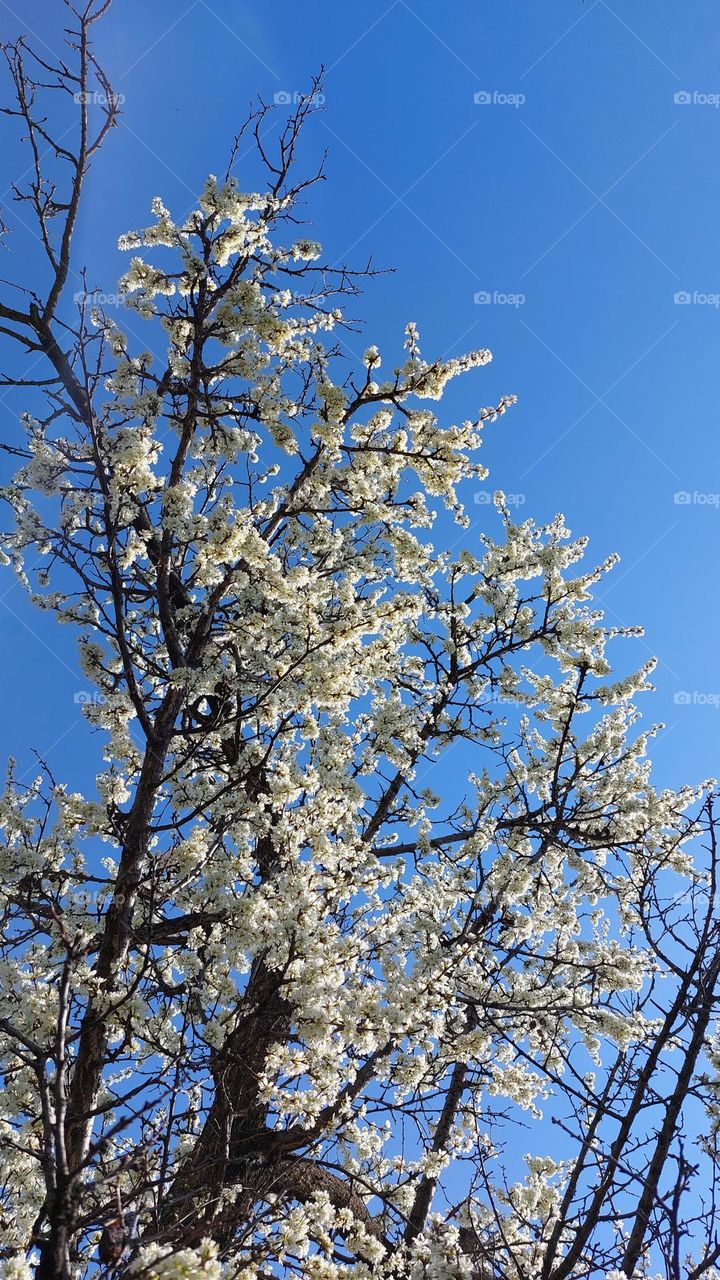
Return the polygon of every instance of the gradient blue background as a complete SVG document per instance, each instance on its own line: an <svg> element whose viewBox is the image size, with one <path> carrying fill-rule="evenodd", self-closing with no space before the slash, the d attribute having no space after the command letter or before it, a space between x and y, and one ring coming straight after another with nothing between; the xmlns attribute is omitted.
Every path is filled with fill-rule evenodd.
<svg viewBox="0 0 720 1280"><path fill-rule="evenodd" d="M720 13L714 0L525 0L369 0L361 5L223 0L117 0L98 33L98 51L124 101L124 115L93 170L76 244L76 265L93 264L89 282L110 293L127 260L115 248L119 233L148 222L150 199L159 193L178 217L191 207L208 171L223 173L232 136L254 95L304 91L321 64L326 66L325 109L313 116L302 155L309 172L328 147L328 181L311 192L307 213L330 258L397 269L371 282L352 310L367 323L349 349L378 343L390 368L400 355L404 323L416 320L427 357L488 345L496 356L491 368L453 384L441 411L448 422L512 391L520 404L487 434L488 485L521 497L520 515L544 519L561 510L575 533L590 535L593 562L617 549L623 562L597 593L611 625L644 623L647 638L614 649L622 669L657 654L656 692L641 702L646 720L667 723L654 751L658 780L669 785L720 773L718 758L720 682L717 657L720 473L717 435L720 309L707 303L677 304L675 292L719 293L720 109L698 102L676 103L675 94L720 94ZM30 607L7 569L0 578L0 676L5 724L4 747L32 777L32 747L45 754L59 780L86 786L98 761L100 739L91 734L72 698L85 682L77 675L73 635ZM59 51L65 13L59 0L37 0L23 9L0 1L0 35L7 40L30 28L48 53ZM1 202L11 235L0 260L0 275L20 279L36 248L6 189L21 163L15 144L6 150ZM0 391L3 437L15 436L19 398ZM480 528L498 531L491 512L470 495L473 546ZM474 103L478 91L525 95L522 106ZM522 306L474 302L478 291L524 294ZM250 155L236 168L241 186L253 189L258 171ZM151 331L130 315L129 327L147 347ZM678 490L701 496L682 505L673 500ZM693 696L694 704L677 705L680 690ZM15 353L7 352L3 368L17 368Z"/></svg>

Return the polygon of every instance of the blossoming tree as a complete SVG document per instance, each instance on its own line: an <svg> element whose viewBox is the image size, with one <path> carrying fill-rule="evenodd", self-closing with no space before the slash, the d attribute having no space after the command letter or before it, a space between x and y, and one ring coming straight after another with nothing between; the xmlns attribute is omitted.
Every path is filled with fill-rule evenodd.
<svg viewBox="0 0 720 1280"><path fill-rule="evenodd" d="M120 286L133 320L163 332L167 356L158 364L87 293L74 305L73 234L88 166L115 123L119 104L90 46L91 29L110 3L94 0L71 12L70 58L56 64L22 44L6 50L15 104L30 150L30 181L15 192L37 224L45 288L19 279L0 305L3 338L32 361L8 377L24 398L20 437L5 445L21 462L2 494L12 513L3 547L35 605L75 628L90 697L83 712L105 746L94 788L74 794L46 768L29 788L10 772L1 805L3 950L0 966L0 1252L4 1276L60 1280L108 1271L140 1277L489 1277L555 1280L665 1268L665 1275L709 1276L720 1253L715 1226L715 1060L712 1035L720 958L712 909L715 857L711 795L654 790L632 701L649 673L613 680L605 648L614 635L591 604L591 590L610 565L588 570L562 521L514 523L500 493L483 535L468 530L461 497L486 476L478 455L484 427L509 407L511 396L453 426L435 412L447 381L488 364L486 349L452 361L426 358L412 323L396 368L370 346L359 369L343 360L341 300L359 287L351 270L325 266L319 245L298 234L297 144L313 95L282 119L271 151L264 106L249 120L268 181L248 195L230 174L208 180L195 210L178 221L157 197L150 226L122 240L132 259ZM422 786L451 745L465 781L449 801ZM41 105L49 82L72 100L77 132L54 134ZM457 520L463 549L453 553L430 541L436 507ZM693 869L685 841L705 831L709 877ZM705 1133L692 1155L683 1146L683 1123Z"/></svg>

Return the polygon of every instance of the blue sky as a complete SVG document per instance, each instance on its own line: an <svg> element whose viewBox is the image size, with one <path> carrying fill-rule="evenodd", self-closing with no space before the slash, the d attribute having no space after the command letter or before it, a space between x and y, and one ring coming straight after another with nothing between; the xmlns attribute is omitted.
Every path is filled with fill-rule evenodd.
<svg viewBox="0 0 720 1280"><path fill-rule="evenodd" d="M377 342L393 366L408 319L419 323L426 356L490 345L496 356L490 369L454 384L442 410L450 422L512 391L519 405L488 433L485 457L492 486L516 496L519 514L544 519L561 510L575 533L590 535L593 561L619 550L623 563L598 593L611 624L645 624L647 636L616 655L623 667L657 654L656 693L642 700L646 717L668 725L655 750L658 780L670 784L719 773L720 677L717 660L720 473L717 438L720 313L719 245L720 27L715 0L483 0L367 0L364 5L265 3L236 0L118 0L99 32L98 50L124 100L124 115L94 170L77 242L76 264L91 264L91 282L110 292L125 260L114 247L119 233L148 221L150 199L158 193L178 216L190 207L208 171L223 172L231 139L253 96L302 92L322 63L327 67L324 110L315 115L303 149L308 170L328 148L327 182L314 190L306 210L329 258L396 269L372 282L352 310L367 323L350 348ZM32 746L46 754L58 777L78 786L96 748L72 698L79 687L73 637L30 608L8 575L0 584L0 664L8 750L27 768ZM0 0L0 35L7 40L30 26L52 51L59 49L63 14L59 0L36 0L25 12ZM17 278L34 246L6 194L1 201L12 232L1 274ZM494 528L487 506L470 498L475 529ZM250 156L237 168L240 184L253 188L256 170ZM7 428L21 405L5 395L0 406ZM19 156L10 147L2 187L7 188Z"/></svg>

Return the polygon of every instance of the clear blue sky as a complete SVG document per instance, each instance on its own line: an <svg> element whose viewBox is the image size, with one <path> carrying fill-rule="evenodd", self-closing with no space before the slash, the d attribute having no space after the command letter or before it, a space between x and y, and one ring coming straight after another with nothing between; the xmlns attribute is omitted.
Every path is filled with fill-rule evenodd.
<svg viewBox="0 0 720 1280"><path fill-rule="evenodd" d="M93 173L75 259L92 265L91 282L110 292L125 260L115 249L118 233L147 221L151 197L158 193L178 216L191 206L207 171L223 171L231 138L253 95L303 91L321 64L327 66L325 109L316 115L304 147L308 168L329 147L328 182L312 196L307 212L330 257L397 268L369 285L354 311L368 322L355 347L378 343L393 366L407 319L419 323L427 356L489 345L496 362L472 381L455 383L443 410L450 421L513 391L520 404L488 434L489 486L522 496L520 512L543 520L561 509L574 532L589 534L593 560L619 550L623 563L599 593L611 624L644 623L648 637L630 648L637 664L651 652L658 655L657 692L642 701L646 717L669 725L655 752L659 781L673 783L720 773L720 672L717 659L720 484L718 429L720 311L707 296L720 293L719 155L720 21L716 0L448 0L367 0L363 5L217 0L117 0L100 33L99 50L124 101L124 115ZM0 666L8 750L27 767L32 746L46 753L58 777L79 786L97 747L73 700L78 679L72 635L29 607L8 575L0 583ZM59 0L34 0L32 6L0 2L0 35L8 40L30 25L50 49L59 49L63 12ZM32 245L6 194L2 200L13 235L0 274L17 276ZM522 293L524 303L475 302L478 291L499 299ZM477 528L494 526L486 506L472 506ZM240 185L254 186L255 169L239 166ZM0 397L6 427L18 401ZM7 188L17 153L11 150L1 187ZM674 701L680 690L692 695L689 706Z"/></svg>

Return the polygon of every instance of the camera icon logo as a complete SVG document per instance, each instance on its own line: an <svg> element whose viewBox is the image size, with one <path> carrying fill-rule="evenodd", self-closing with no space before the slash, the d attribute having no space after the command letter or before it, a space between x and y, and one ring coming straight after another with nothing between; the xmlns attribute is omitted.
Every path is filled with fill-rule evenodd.
<svg viewBox="0 0 720 1280"><path fill-rule="evenodd" d="M687 105L692 103L692 94L688 91L684 91L675 91L673 99L674 103L678 105Z"/></svg>

